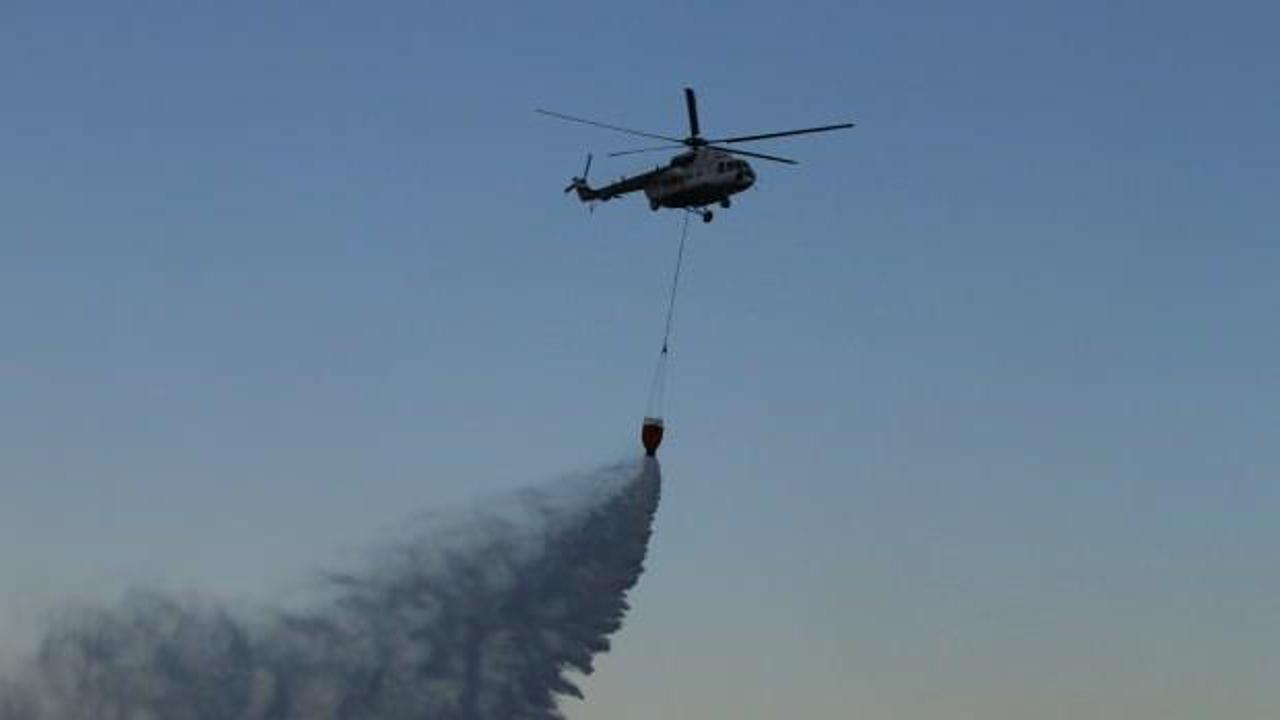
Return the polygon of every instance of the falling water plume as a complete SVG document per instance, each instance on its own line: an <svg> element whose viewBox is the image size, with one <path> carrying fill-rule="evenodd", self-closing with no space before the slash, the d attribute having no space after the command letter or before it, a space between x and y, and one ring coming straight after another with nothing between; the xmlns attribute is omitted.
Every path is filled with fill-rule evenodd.
<svg viewBox="0 0 1280 720"><path fill-rule="evenodd" d="M49 630L36 653L16 674L0 680L0 720L550 720L559 718L558 697L583 695L565 673L592 673L594 655L607 650L629 607L625 596L641 575L661 485L659 465L652 459L605 468L554 489L529 490L489 506L463 523L428 522L418 536L376 553L362 568L325 575L322 594L308 609L249 617L207 600L148 592L131 592L118 606L69 613Z"/></svg>

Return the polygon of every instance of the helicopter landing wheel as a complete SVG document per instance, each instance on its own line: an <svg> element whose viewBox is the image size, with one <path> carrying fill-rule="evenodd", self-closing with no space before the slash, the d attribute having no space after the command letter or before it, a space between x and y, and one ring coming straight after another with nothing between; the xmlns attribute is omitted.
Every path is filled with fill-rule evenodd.
<svg viewBox="0 0 1280 720"><path fill-rule="evenodd" d="M704 210L701 214L702 219L704 223L710 223L714 219L714 215L712 211L708 210Z"/></svg>
<svg viewBox="0 0 1280 720"><path fill-rule="evenodd" d="M726 209L730 208L731 204L730 198L725 198L720 200L719 203L720 207Z"/></svg>
<svg viewBox="0 0 1280 720"><path fill-rule="evenodd" d="M650 207L653 212L659 210L660 206L659 201L651 199L649 202Z"/></svg>

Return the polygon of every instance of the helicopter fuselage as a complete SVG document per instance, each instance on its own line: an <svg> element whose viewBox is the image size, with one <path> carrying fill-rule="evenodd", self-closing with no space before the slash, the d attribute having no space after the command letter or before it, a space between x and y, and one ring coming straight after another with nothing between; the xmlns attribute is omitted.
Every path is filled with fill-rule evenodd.
<svg viewBox="0 0 1280 720"><path fill-rule="evenodd" d="M719 150L698 148L675 156L667 167L654 174L643 188L652 209L667 208L699 208L718 203L726 203L730 196L750 188L755 183L755 172L746 161Z"/></svg>
<svg viewBox="0 0 1280 720"><path fill-rule="evenodd" d="M725 208L730 205L730 196L750 188L755 182L755 172L750 164L731 153L714 148L694 147L673 157L668 164L634 176L624 177L613 183L599 188L591 187L584 177L575 177L567 190L576 190L578 196L583 202L606 201L627 194L643 190L653 211L662 208L697 210L708 223L712 216L707 207L716 203Z"/></svg>

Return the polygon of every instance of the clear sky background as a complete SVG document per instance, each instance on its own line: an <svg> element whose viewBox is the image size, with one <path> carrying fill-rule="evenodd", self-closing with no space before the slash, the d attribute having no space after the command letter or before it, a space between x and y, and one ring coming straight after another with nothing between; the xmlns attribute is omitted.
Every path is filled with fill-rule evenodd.
<svg viewBox="0 0 1280 720"><path fill-rule="evenodd" d="M760 181L709 226L694 226L676 330L664 504L634 611L571 718L759 718L1253 720L1280 716L1280 339L1275 320L1280 294L1280 101L1275 3L977 2L961 3L3 2L0 15L0 655L21 655L48 609L141 583L253 602L292 597L312 570L348 557L421 509L448 507L634 453L681 219L632 197L587 211L560 192L586 154L635 147L630 138L534 115L539 105L666 134L683 134L682 85L698 89L706 134L740 134L856 119L856 130L758 145L803 161L797 168L755 161ZM597 160L597 180L650 167L659 157Z"/></svg>

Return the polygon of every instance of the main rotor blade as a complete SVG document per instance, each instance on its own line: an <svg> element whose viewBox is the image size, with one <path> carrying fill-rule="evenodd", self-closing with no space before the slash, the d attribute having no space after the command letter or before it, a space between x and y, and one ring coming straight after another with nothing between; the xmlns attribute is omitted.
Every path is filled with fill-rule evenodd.
<svg viewBox="0 0 1280 720"><path fill-rule="evenodd" d="M782 157L730 148L713 145L707 146L733 154L758 158L783 163L795 165L800 163L797 161Z"/></svg>
<svg viewBox="0 0 1280 720"><path fill-rule="evenodd" d="M615 157L635 154L668 150L681 149L685 145L665 145L660 146L612 152L607 155L610 157Z"/></svg>
<svg viewBox="0 0 1280 720"><path fill-rule="evenodd" d="M684 87L691 137L698 137L700 133L699 123L697 109L696 97L692 88Z"/></svg>
<svg viewBox="0 0 1280 720"><path fill-rule="evenodd" d="M854 127L854 123L843 123L839 124L796 130L735 137L709 140L712 143L733 143L753 141L796 135L830 131Z"/></svg>
<svg viewBox="0 0 1280 720"><path fill-rule="evenodd" d="M535 109L536 112L560 119L594 126L629 134L677 143L682 143L681 139L631 129L559 113L542 109Z"/></svg>

